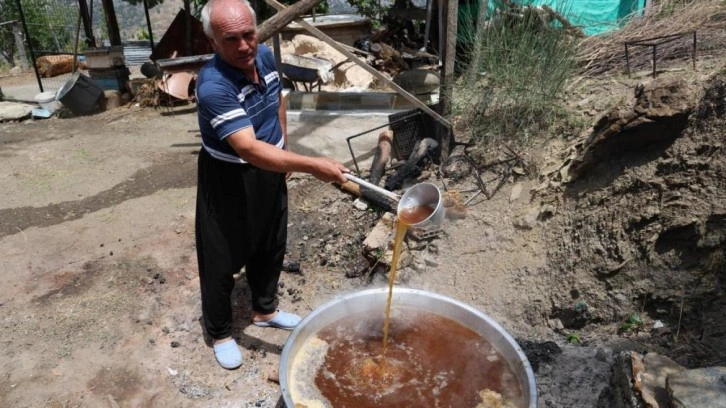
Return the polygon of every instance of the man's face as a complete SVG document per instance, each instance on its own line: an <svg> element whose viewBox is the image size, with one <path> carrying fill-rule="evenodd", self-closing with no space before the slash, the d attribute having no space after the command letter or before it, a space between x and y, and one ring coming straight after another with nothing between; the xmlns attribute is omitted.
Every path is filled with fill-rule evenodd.
<svg viewBox="0 0 726 408"><path fill-rule="evenodd" d="M258 47L257 30L252 16L246 6L237 1L227 1L214 8L210 17L210 22L214 33L213 42L216 50L225 62L249 75L254 73L254 63Z"/></svg>

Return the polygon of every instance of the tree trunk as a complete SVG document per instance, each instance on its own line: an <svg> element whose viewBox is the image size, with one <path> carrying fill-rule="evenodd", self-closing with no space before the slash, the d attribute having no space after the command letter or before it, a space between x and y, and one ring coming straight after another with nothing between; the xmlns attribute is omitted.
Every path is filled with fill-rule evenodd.
<svg viewBox="0 0 726 408"><path fill-rule="evenodd" d="M393 133L391 130L385 130L379 136L379 141L375 151L371 167L369 181L376 186L382 178L387 164L391 157L391 153Z"/></svg>
<svg viewBox="0 0 726 408"><path fill-rule="evenodd" d="M12 29L18 50L18 61L19 65L24 72L28 69L28 61L25 49L25 45L23 36L20 30L20 23L16 22L12 24ZM12 57L10 61L12 64Z"/></svg>

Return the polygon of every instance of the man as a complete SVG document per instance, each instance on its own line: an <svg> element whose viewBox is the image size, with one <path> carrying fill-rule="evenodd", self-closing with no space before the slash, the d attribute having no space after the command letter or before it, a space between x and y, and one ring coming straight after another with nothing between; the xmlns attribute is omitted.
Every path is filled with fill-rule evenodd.
<svg viewBox="0 0 726 408"><path fill-rule="evenodd" d="M199 121L203 146L199 153L196 219L196 240L204 324L213 341L215 356L221 366L228 369L238 368L243 363L240 349L231 335L232 312L230 299L234 284L233 276L244 266L252 297L252 323L258 326L292 330L301 320L299 316L278 310L277 287L284 255L287 235L287 199L286 174L297 171L308 173L325 182L346 182L343 173L348 171L343 165L329 158L303 156L287 151L286 116L281 97L281 84L271 51L263 44L258 44L255 13L247 0L210 0L202 10L203 27L215 50L215 57L199 71L196 88Z"/></svg>

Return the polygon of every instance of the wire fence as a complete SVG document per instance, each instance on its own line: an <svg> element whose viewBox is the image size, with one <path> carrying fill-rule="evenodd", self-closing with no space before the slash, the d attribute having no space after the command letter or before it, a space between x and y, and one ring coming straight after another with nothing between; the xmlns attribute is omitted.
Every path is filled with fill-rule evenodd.
<svg viewBox="0 0 726 408"><path fill-rule="evenodd" d="M22 22L22 37L29 65L38 71L39 65L48 65L48 61L53 61L53 56L73 54L76 47L76 41L79 23L79 8L77 0L9 0L15 3L15 20ZM47 70L40 75L40 80L43 90L58 90L70 77L69 73L56 74Z"/></svg>
<svg viewBox="0 0 726 408"><path fill-rule="evenodd" d="M85 11L90 18L88 22L82 22L79 0L0 0L0 66L18 66L35 70L38 79L40 91L57 91L71 78L73 69L84 69L83 54L88 48L109 46L104 9L100 0L85 0ZM126 65L139 65L148 60L148 56L151 52L151 45L143 40L147 26L142 2L113 1L119 23L122 42L132 55ZM153 18L161 20L162 29L166 29L165 19L159 8ZM184 5L180 0L166 0L170 7L175 4Z"/></svg>

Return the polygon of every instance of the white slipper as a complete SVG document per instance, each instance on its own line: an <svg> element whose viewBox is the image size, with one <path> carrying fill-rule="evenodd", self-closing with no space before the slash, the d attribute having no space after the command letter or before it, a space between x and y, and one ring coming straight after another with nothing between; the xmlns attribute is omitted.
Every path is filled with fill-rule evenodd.
<svg viewBox="0 0 726 408"><path fill-rule="evenodd" d="M242 354L235 340L231 340L213 345L215 356L220 366L226 369L235 369L242 365Z"/></svg>
<svg viewBox="0 0 726 408"><path fill-rule="evenodd" d="M288 330L292 330L299 324L302 319L300 316L294 314L281 311L277 311L279 312L271 319L267 321L256 321L252 323L255 325L261 327L271 327L283 329Z"/></svg>

